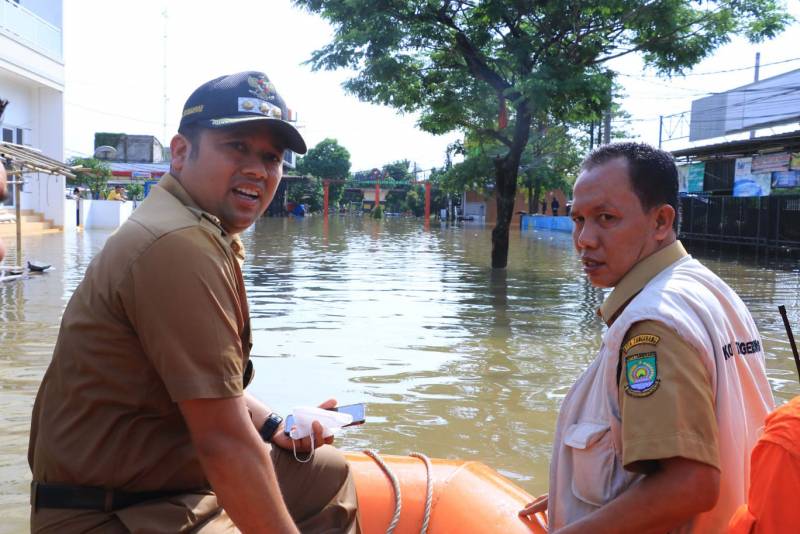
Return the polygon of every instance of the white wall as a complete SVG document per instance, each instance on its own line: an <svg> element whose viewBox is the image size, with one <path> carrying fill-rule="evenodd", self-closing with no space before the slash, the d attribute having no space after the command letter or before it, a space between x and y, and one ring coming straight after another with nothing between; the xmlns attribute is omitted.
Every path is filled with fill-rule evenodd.
<svg viewBox="0 0 800 534"><path fill-rule="evenodd" d="M63 63L54 60L31 48L27 47L4 34L0 33L0 71L4 70L39 84L63 91L65 78Z"/></svg>
<svg viewBox="0 0 800 534"><path fill-rule="evenodd" d="M63 28L63 6L61 1L47 0L20 0L20 5L47 21L49 23L59 28Z"/></svg>
<svg viewBox="0 0 800 534"><path fill-rule="evenodd" d="M23 128L23 143L39 150L45 155L59 161L63 161L64 132L63 93L63 65L52 60L0 34L0 97L10 101L4 115L2 126L15 129ZM34 210L58 226L64 226L64 206L66 181L64 177L35 173L24 175L25 184L21 196L21 208Z"/></svg>
<svg viewBox="0 0 800 534"><path fill-rule="evenodd" d="M84 227L88 229L93 228L116 229L129 218L133 211L134 207L134 202L124 202L109 200L91 200L85 199L81 201L81 216ZM73 201L72 210L68 210L69 216L74 219L74 201Z"/></svg>

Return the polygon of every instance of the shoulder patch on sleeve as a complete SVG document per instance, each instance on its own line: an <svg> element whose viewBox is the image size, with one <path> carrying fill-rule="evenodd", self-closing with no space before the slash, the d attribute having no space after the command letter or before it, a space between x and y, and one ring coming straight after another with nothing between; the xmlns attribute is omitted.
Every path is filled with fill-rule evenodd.
<svg viewBox="0 0 800 534"><path fill-rule="evenodd" d="M651 395L659 387L660 381L657 370L657 355L655 351L625 356L625 367L626 379L625 392L629 395L635 397L643 397Z"/></svg>
<svg viewBox="0 0 800 534"><path fill-rule="evenodd" d="M653 345L657 345L661 338L657 335L651 334L641 334L633 337L624 344L622 348L623 353L627 353L632 348L635 346L644 344Z"/></svg>

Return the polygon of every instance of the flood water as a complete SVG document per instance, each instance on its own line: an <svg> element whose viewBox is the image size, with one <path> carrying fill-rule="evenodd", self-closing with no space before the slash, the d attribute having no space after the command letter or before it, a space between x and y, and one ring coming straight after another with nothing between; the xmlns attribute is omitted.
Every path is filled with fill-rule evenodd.
<svg viewBox="0 0 800 534"><path fill-rule="evenodd" d="M248 252L244 274L250 297L256 377L250 390L283 414L295 406L315 404L333 395L340 403L367 402L369 422L338 437L338 445L346 450L375 449L390 455L418 451L437 457L477 460L487 463L535 495L546 491L551 441L560 400L597 350L604 326L595 313L605 294L586 283L567 234L555 232L512 232L508 270L496 274L489 269L490 231L480 227L446 227L435 224L426 232L419 220L334 218L326 225L320 218L300 219L264 219L242 237ZM61 313L89 262L108 237L108 232L93 231L26 238L23 257L53 263L55 271L0 286L0 532L26 532L30 476L26 456L32 402L56 340ZM771 385L779 403L800 393L796 372L777 305L786 304L796 334L800 334L800 269L795 265L758 265L750 261L695 254L734 287L751 309L765 341ZM6 265L14 261L13 242Z"/></svg>

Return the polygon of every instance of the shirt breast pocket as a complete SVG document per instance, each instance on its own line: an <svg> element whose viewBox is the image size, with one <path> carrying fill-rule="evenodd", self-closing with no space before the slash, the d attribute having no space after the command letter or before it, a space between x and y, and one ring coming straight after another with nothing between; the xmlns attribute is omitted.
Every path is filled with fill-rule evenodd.
<svg viewBox="0 0 800 534"><path fill-rule="evenodd" d="M629 478L622 470L615 452L609 425L604 423L580 422L570 426L565 433L564 444L568 446L573 460L572 492L577 498L591 505L599 507L605 505L623 491Z"/></svg>

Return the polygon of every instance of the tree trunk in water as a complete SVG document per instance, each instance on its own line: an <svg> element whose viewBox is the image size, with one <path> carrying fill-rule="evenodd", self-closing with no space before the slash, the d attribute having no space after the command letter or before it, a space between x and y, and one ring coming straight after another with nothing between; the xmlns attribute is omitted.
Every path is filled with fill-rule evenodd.
<svg viewBox="0 0 800 534"><path fill-rule="evenodd" d="M533 199L533 186L531 185L527 187L528 197L528 213L531 214L535 213Z"/></svg>
<svg viewBox="0 0 800 534"><path fill-rule="evenodd" d="M517 181L522 153L529 140L532 117L525 101L516 104L516 109L513 139L505 156L495 158L494 162L495 170L495 191L497 207L497 221L492 233L492 244L491 261L493 269L503 269L507 266L509 243L509 231L512 218L517 190Z"/></svg>
<svg viewBox="0 0 800 534"><path fill-rule="evenodd" d="M508 257L510 223L512 219L517 189L517 170L519 157L513 158L510 152L506 157L495 159L496 185L497 221L492 233L492 268L506 268ZM508 160L514 160L513 164Z"/></svg>
<svg viewBox="0 0 800 534"><path fill-rule="evenodd" d="M539 213L540 199L542 184L542 178L537 178L534 183L533 190L534 188L534 208L531 213Z"/></svg>

